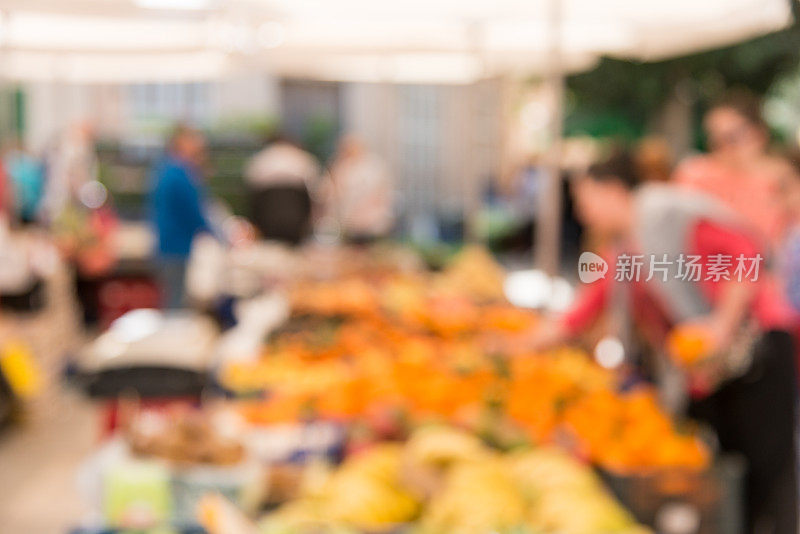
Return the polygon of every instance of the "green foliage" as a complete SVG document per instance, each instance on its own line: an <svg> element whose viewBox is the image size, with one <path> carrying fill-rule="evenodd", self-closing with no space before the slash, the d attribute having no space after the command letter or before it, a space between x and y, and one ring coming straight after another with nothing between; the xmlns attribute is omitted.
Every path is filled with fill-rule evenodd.
<svg viewBox="0 0 800 534"><path fill-rule="evenodd" d="M271 135L278 129L279 123L278 119L271 115L263 115L244 114L240 115L232 115L224 117L215 123L210 132L213 135L237 134L251 137L261 140L265 139Z"/></svg>
<svg viewBox="0 0 800 534"><path fill-rule="evenodd" d="M303 129L301 142L306 149L320 161L324 162L329 160L334 153L336 141L338 136L338 125L335 119L326 115L312 115L306 122Z"/></svg>
<svg viewBox="0 0 800 534"><path fill-rule="evenodd" d="M567 77L567 111L565 129L567 135L586 134L601 137L635 138L647 131L649 123L669 96L678 89L682 96L693 102L697 117L727 88L735 86L744 87L759 95L765 95L779 76L795 68L800 60L800 26L796 23L786 29L732 46L658 62L647 63L604 58L594 70Z"/></svg>

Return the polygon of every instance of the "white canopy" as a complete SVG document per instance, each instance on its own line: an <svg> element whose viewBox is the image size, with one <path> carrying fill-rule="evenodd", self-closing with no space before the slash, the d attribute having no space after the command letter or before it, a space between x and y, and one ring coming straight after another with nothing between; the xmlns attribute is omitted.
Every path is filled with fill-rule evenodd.
<svg viewBox="0 0 800 534"><path fill-rule="evenodd" d="M568 71L588 68L601 55L654 60L731 43L779 29L790 23L790 8L787 0L404 0L396 2L369 0L0 0L0 58L3 76L13 79L51 79L90 82L206 79L219 77L239 69L263 69L279 74L328 79L379 81L464 82L501 73L534 73L549 67L550 51L555 41L561 49L559 69ZM554 36L551 12L558 2L560 34Z"/></svg>
<svg viewBox="0 0 800 534"><path fill-rule="evenodd" d="M0 76L10 79L73 82L134 82L214 79L245 70L322 79L384 82L467 83L496 75L545 73L556 88L550 154L551 177L542 201L537 240L538 263L554 273L558 263L560 189L557 170L560 152L562 75L566 72L588 68L601 56L655 60L729 44L783 28L792 20L789 0L235 0L0 0ZM475 198L468 203L474 211Z"/></svg>

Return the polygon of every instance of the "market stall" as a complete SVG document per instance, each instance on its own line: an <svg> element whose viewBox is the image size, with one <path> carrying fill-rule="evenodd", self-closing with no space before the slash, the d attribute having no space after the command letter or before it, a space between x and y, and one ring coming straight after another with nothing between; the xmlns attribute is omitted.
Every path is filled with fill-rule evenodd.
<svg viewBox="0 0 800 534"><path fill-rule="evenodd" d="M143 389L123 394L116 437L105 444L83 470L93 484L96 505L111 526L193 525L200 521L211 533L268 532L302 533L313 532L519 532L620 533L643 532L738 532L739 522L737 501L742 472L736 460L715 457L713 445L691 421L675 421L660 408L653 386L603 368L579 348L564 348L544 354L514 350L516 337L540 324L537 312L509 305L504 293L505 271L481 248L467 248L444 270L433 274L408 261L408 251L393 254L386 249L306 251L294 259L299 268L278 287L289 306L256 350L220 355L206 370L217 384L195 399L148 405ZM230 513L249 527L231 527Z"/></svg>
<svg viewBox="0 0 800 534"><path fill-rule="evenodd" d="M213 240L195 239L186 277L192 310L156 312L161 299L150 269L150 233L78 213L56 221L39 245L61 267L59 254L76 268L75 285L90 286L98 330L71 362L70 377L99 411L100 440L79 470L78 490L91 509L78 532L114 531L297 534L341 533L380 534L704 534L741 532L744 468L738 458L721 456L714 436L695 422L666 413L654 384L596 350L595 342L538 352L525 347L524 335L545 326L542 307L563 307L572 290L542 271L509 274L484 249L469 245L439 271L428 270L413 252L398 245L351 247L318 243L300 248L230 239L229 249ZM457 84L477 88L480 81L543 75L550 83L548 140L538 241L540 266L551 274L558 268L560 181L557 177L564 73L586 70L604 56L656 61L785 28L792 10L785 0L734 0L651 2L532 1L320 1L83 0L65 8L64 2L8 0L0 13L0 56L7 81L53 83L58 108L58 84L113 84L215 80L245 72L361 83L400 84ZM41 387L27 347L45 339L58 347L56 358L73 345L58 316L40 320L27 343L0 343L0 421L26 393ZM43 312L45 270L29 253L11 255L0 235L0 307L10 308L14 338L26 332L24 314ZM677 368L703 365L708 352L702 332L674 332L663 351ZM464 220L474 214L483 177L475 173L462 184ZM477 90L468 94L465 109L477 108ZM45 365L55 376L61 365Z"/></svg>

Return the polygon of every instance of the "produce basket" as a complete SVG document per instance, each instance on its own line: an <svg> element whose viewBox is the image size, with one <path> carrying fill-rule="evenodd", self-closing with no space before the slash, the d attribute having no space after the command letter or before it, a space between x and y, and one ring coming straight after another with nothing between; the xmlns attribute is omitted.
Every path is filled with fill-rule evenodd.
<svg viewBox="0 0 800 534"><path fill-rule="evenodd" d="M744 463L739 457L725 456L718 459L711 469L702 471L680 470L661 470L643 474L620 475L604 471L600 472L607 485L640 522L650 526L659 534L738 534L742 532L741 508L744 471Z"/></svg>

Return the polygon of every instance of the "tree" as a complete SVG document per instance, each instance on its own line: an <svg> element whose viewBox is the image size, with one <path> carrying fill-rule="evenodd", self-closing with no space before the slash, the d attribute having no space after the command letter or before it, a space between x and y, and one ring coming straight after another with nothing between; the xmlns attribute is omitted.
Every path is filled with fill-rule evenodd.
<svg viewBox="0 0 800 534"><path fill-rule="evenodd" d="M798 2L791 1L795 22L786 29L732 46L658 62L647 63L604 58L594 70L570 76L567 80L567 103L565 130L567 135L590 135L600 137L618 137L630 140L646 133L654 117L670 96L678 92L692 103L696 124L711 102L731 86L744 87L759 95L765 95L780 76L795 69L800 61L800 26L798 22Z"/></svg>

